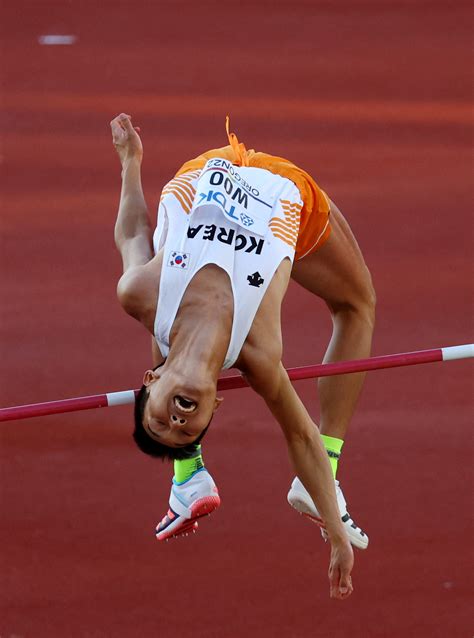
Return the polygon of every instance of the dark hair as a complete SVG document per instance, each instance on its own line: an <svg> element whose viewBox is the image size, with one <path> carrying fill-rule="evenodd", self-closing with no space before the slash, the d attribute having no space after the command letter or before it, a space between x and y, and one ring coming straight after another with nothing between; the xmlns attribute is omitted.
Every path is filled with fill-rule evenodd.
<svg viewBox="0 0 474 638"><path fill-rule="evenodd" d="M143 416L146 403L149 397L149 391L147 386L143 385L135 398L135 407L134 412L135 426L133 437L139 449L146 454L158 458L172 460L181 460L192 457L196 454L198 446L207 431L212 420L212 416L208 424L195 441L184 447L174 448L163 444L151 438L145 429L143 423Z"/></svg>

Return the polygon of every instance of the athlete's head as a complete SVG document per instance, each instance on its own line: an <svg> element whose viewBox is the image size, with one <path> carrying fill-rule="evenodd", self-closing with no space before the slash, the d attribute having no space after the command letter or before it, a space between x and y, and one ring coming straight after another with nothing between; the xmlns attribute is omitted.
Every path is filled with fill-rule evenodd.
<svg viewBox="0 0 474 638"><path fill-rule="evenodd" d="M214 414L223 399L216 398L216 389L215 384L184 383L181 377L174 372L159 367L152 370L147 370L144 375L143 384L136 398L135 405L135 428L133 436L140 450L152 456L171 459L182 459L192 456L207 430Z"/></svg>

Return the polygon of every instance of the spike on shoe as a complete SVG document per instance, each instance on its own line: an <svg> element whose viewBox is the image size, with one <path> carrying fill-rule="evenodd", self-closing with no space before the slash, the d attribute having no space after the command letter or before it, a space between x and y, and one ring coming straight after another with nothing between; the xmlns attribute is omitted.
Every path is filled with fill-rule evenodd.
<svg viewBox="0 0 474 638"><path fill-rule="evenodd" d="M171 519L167 515L156 529L155 535L158 540L167 540L184 535L191 531L196 532L198 527L197 519L210 515L220 504L220 499L218 495L204 497L196 501L190 508L192 517L188 519L180 516L176 516Z"/></svg>

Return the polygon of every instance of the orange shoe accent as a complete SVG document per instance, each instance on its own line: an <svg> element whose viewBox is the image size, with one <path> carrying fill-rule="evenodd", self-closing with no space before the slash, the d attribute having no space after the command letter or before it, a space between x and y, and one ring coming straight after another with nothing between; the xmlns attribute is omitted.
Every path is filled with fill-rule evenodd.
<svg viewBox="0 0 474 638"><path fill-rule="evenodd" d="M211 514L220 504L220 498L217 494L216 496L209 496L198 500L192 505L191 510L193 516L192 520Z"/></svg>
<svg viewBox="0 0 474 638"><path fill-rule="evenodd" d="M326 529L325 523L322 519L318 517L314 517L314 516L307 513L303 512L303 516L304 516L323 529Z"/></svg>
<svg viewBox="0 0 474 638"><path fill-rule="evenodd" d="M221 503L220 497L216 494L215 496L209 496L196 500L191 507L192 516L190 519L182 518L180 523L179 523L171 529L168 528L160 531L159 526L155 534L157 539L161 541L166 540L184 535L188 533L197 531L198 526L197 519L210 515Z"/></svg>

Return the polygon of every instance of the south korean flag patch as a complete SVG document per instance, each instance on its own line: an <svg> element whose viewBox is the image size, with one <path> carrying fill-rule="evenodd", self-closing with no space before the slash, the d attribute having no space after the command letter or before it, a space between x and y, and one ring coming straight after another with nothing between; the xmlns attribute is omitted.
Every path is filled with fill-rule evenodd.
<svg viewBox="0 0 474 638"><path fill-rule="evenodd" d="M170 254L168 261L168 266L182 269L186 269L188 266L190 255L189 253L185 253L173 251Z"/></svg>

